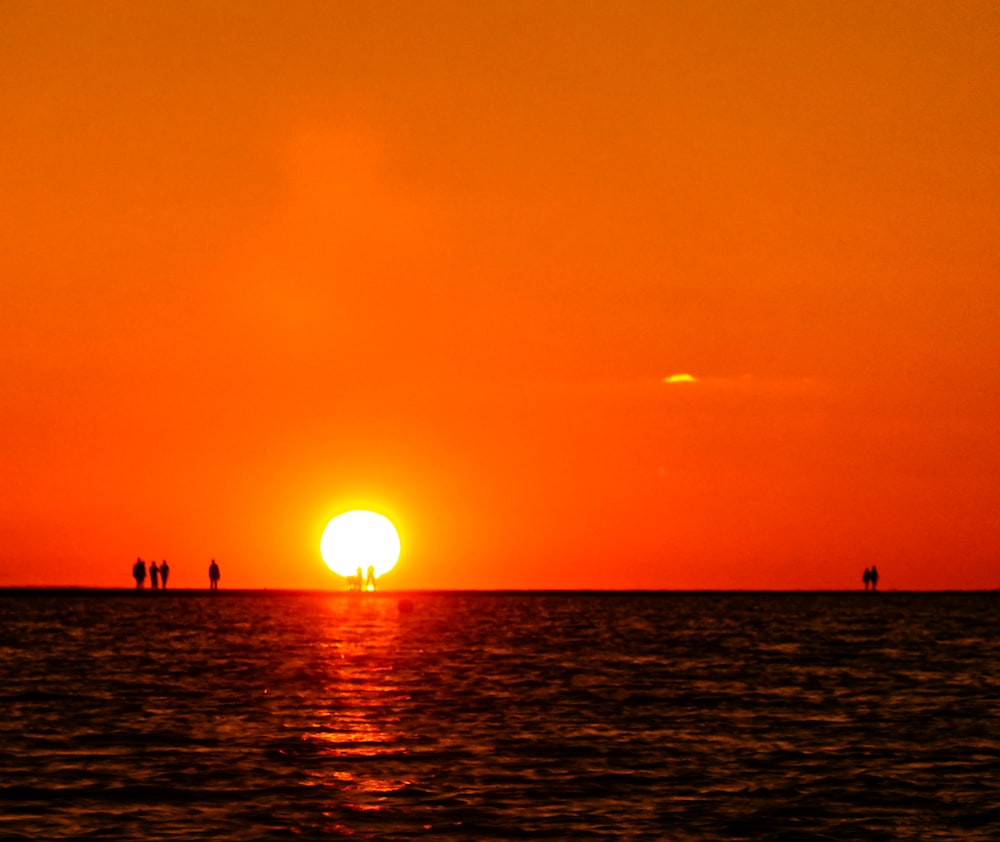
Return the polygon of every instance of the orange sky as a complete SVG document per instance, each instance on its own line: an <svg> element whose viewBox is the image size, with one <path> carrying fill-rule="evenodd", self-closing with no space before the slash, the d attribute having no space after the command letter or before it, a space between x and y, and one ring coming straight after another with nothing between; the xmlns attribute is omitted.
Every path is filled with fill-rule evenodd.
<svg viewBox="0 0 1000 842"><path fill-rule="evenodd" d="M171 560L173 586L202 586L213 555L228 587L341 587L318 556L325 521L349 506L375 507L398 523L404 554L383 585L395 588L854 588L874 561L886 588L1000 588L1000 353L1000 5L992 2L403 2L7 3L0 11L0 584L127 586L134 557ZM680 372L697 382L665 383Z"/></svg>

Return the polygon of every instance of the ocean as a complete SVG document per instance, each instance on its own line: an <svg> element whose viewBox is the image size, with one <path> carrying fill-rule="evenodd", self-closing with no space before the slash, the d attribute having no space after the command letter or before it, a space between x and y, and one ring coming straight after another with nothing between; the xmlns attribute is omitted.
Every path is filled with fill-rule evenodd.
<svg viewBox="0 0 1000 842"><path fill-rule="evenodd" d="M357 839L1000 840L1000 593L594 593L590 592L428 593L364 595L276 592L54 592L0 591L0 838L7 840L246 840L351 837Z"/></svg>

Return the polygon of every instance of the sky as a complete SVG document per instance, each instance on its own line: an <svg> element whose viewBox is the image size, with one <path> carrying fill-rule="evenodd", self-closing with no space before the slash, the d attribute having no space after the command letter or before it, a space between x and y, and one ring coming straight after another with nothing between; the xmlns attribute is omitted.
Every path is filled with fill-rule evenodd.
<svg viewBox="0 0 1000 842"><path fill-rule="evenodd" d="M224 588L342 588L318 554L326 521L346 509L371 508L394 520L403 552L383 588L858 589L865 566L878 564L883 589L1000 588L1000 5L992 2L585 2L26 2L7 0L0 16L0 585L130 586L134 558L170 561L172 587L206 587L208 560L218 559Z"/></svg>

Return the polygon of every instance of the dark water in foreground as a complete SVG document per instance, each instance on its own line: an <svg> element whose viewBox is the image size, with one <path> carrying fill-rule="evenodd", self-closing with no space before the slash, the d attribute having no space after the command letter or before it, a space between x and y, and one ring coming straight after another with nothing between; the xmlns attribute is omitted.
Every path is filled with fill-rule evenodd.
<svg viewBox="0 0 1000 842"><path fill-rule="evenodd" d="M415 594L413 613L399 613L398 598L310 594L215 594L0 595L0 839L294 839L344 835L379 840L424 838L996 840L1000 834L1000 594Z"/></svg>

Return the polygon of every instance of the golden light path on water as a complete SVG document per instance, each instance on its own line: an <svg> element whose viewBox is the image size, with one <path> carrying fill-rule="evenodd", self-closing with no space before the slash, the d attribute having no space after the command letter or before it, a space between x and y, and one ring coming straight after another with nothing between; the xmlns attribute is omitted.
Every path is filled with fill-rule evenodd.
<svg viewBox="0 0 1000 842"><path fill-rule="evenodd" d="M400 646L400 628L395 601L375 594L363 600L331 600L324 604L323 622L317 624L321 657L310 663L320 702L312 707L303 721L307 725L300 736L300 745L287 749L295 756L313 759L303 765L304 785L317 788L316 800L326 806L319 829L330 835L352 835L355 831L348 817L356 821L361 814L377 814L390 809L386 798L413 785L414 781L393 764L391 759L407 755L407 736L399 727L398 709L405 709L410 700L410 690L401 685L394 669Z"/></svg>

